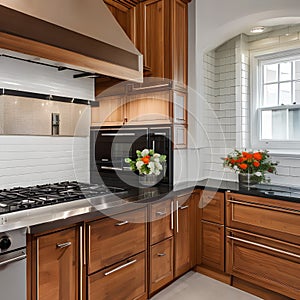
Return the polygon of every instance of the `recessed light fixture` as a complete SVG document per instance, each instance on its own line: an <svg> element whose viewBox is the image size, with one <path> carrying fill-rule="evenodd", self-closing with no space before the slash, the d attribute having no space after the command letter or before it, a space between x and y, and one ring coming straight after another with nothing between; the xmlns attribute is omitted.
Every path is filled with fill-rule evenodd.
<svg viewBox="0 0 300 300"><path fill-rule="evenodd" d="M257 27L253 27L250 31L252 33L258 33L256 34L264 32L265 28L264 26L255 26Z"/></svg>

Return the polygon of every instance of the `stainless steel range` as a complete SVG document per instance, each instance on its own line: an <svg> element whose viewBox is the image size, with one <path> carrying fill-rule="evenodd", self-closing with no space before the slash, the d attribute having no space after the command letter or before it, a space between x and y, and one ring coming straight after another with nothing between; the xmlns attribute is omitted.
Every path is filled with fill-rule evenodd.
<svg viewBox="0 0 300 300"><path fill-rule="evenodd" d="M124 192L124 189L113 187L107 187L103 185L79 183L75 181L67 181L58 183L33 186L29 187L20 187L9 189L0 190L0 214L3 214L17 211L62 203L83 199L91 199L97 197L105 196L111 194L119 194Z"/></svg>

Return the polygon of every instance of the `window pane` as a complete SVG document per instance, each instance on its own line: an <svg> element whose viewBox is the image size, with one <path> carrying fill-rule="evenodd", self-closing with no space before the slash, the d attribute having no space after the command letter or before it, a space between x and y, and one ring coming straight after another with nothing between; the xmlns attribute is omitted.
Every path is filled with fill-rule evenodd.
<svg viewBox="0 0 300 300"><path fill-rule="evenodd" d="M261 114L261 122L262 126L261 131L261 139L266 140L272 139L272 111L262 111Z"/></svg>
<svg viewBox="0 0 300 300"><path fill-rule="evenodd" d="M281 83L279 86L280 91L279 104L292 104L292 99L291 86L291 82L287 82L289 83Z"/></svg>
<svg viewBox="0 0 300 300"><path fill-rule="evenodd" d="M294 102L297 102L295 103L300 104L300 82L294 82Z"/></svg>
<svg viewBox="0 0 300 300"><path fill-rule="evenodd" d="M272 111L272 138L276 140L286 140L287 138L287 111L285 110L279 110L275 111Z"/></svg>
<svg viewBox="0 0 300 300"><path fill-rule="evenodd" d="M263 105L265 107L273 106L277 106L278 104L278 84L269 84L264 86L264 90Z"/></svg>
<svg viewBox="0 0 300 300"><path fill-rule="evenodd" d="M300 61L295 61L294 64L294 79L298 80L299 78L300 80Z"/></svg>
<svg viewBox="0 0 300 300"><path fill-rule="evenodd" d="M291 67L292 63L290 62L286 62L284 63L280 63L280 81L284 81L291 80L291 72L292 68Z"/></svg>
<svg viewBox="0 0 300 300"><path fill-rule="evenodd" d="M294 110L290 110L289 113L289 138L292 140L300 140L300 109L296 109Z"/></svg>
<svg viewBox="0 0 300 300"><path fill-rule="evenodd" d="M264 83L277 82L278 82L278 64L274 64L270 65L264 65Z"/></svg>

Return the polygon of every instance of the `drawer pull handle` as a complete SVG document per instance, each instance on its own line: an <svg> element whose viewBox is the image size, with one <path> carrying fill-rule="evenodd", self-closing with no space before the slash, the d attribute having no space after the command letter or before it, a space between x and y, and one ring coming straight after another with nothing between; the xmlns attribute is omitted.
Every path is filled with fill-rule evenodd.
<svg viewBox="0 0 300 300"><path fill-rule="evenodd" d="M115 226L121 226L126 225L130 222L128 221L124 221L122 222L116 223Z"/></svg>
<svg viewBox="0 0 300 300"><path fill-rule="evenodd" d="M255 246L272 251L283 254L294 257L300 259L300 255L294 253L279 249L265 245L258 243L254 242L239 238L231 236L227 236L227 238L244 243Z"/></svg>
<svg viewBox="0 0 300 300"><path fill-rule="evenodd" d="M180 206L180 209L183 210L189 208L189 206L187 205L185 206Z"/></svg>
<svg viewBox="0 0 300 300"><path fill-rule="evenodd" d="M73 244L70 242L64 242L66 243L62 243L56 244L56 246L57 248L62 249L70 246Z"/></svg>
<svg viewBox="0 0 300 300"><path fill-rule="evenodd" d="M166 256L166 253L158 253L157 255L160 257L162 257Z"/></svg>
<svg viewBox="0 0 300 300"><path fill-rule="evenodd" d="M155 213L157 214L156 215L160 216L164 216L168 213L165 211L166 212L161 212L159 211Z"/></svg>
<svg viewBox="0 0 300 300"><path fill-rule="evenodd" d="M115 268L116 269L112 269L112 270L105 273L104 272L104 276L107 276L126 267L127 267L137 262L136 258L135 260L130 261L120 266Z"/></svg>
<svg viewBox="0 0 300 300"><path fill-rule="evenodd" d="M285 209L273 206L259 204L250 202L238 201L234 199L230 200L227 200L227 202L235 204L238 204L248 206L259 207L257 208L267 209L275 211L278 211L287 213L300 214L300 212L299 210L289 209L290 208Z"/></svg>

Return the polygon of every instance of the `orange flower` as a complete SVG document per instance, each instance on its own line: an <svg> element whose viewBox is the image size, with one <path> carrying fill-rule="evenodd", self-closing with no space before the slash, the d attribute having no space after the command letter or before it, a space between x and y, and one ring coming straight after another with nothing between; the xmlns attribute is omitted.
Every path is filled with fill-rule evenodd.
<svg viewBox="0 0 300 300"><path fill-rule="evenodd" d="M251 160L253 157L254 156L250 153L246 152L242 152L243 157L247 160Z"/></svg>
<svg viewBox="0 0 300 300"><path fill-rule="evenodd" d="M145 164L149 164L150 160L150 156L148 155L144 157L143 156L142 160L144 163Z"/></svg>
<svg viewBox="0 0 300 300"><path fill-rule="evenodd" d="M244 170L246 170L248 167L248 165L243 163L238 165L240 166L239 167Z"/></svg>
<svg viewBox="0 0 300 300"><path fill-rule="evenodd" d="M236 162L236 160L232 159L230 161L231 164L235 164Z"/></svg>
<svg viewBox="0 0 300 300"><path fill-rule="evenodd" d="M259 167L260 165L261 164L257 161L254 161L253 164L255 167Z"/></svg>
<svg viewBox="0 0 300 300"><path fill-rule="evenodd" d="M257 152L253 154L254 159L256 159L258 161L262 160L262 154L258 152Z"/></svg>

